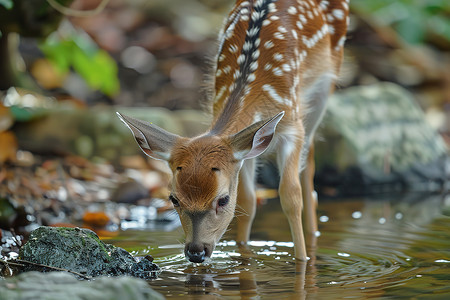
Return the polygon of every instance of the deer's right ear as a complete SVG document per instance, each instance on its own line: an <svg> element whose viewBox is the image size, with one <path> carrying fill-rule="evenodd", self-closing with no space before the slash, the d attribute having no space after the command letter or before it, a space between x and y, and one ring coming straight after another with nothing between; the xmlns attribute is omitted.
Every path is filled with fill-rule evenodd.
<svg viewBox="0 0 450 300"><path fill-rule="evenodd" d="M116 112L121 121L131 130L139 146L145 154L155 159L169 161L171 151L175 143L180 137L177 135L170 133L159 127L150 123L139 120Z"/></svg>

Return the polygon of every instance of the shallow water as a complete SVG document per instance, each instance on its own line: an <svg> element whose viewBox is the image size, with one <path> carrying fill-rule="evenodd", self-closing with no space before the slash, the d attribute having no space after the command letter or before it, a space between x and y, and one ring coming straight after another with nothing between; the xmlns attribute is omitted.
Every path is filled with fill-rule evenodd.
<svg viewBox="0 0 450 300"><path fill-rule="evenodd" d="M181 228L171 231L125 231L111 243L126 249L136 255L151 254L162 270L159 278L148 283L168 298L215 299L310 299L385 298L450 299L450 196L437 196L409 195L387 198L320 201L318 212L320 236L316 239L317 247L312 247L309 239L310 259L306 264L297 262L293 258L293 250L288 225L277 200L272 200L259 207L251 238L251 242L247 249L240 249L233 240L234 226L225 235L221 243L217 247L210 262L204 265L187 262L183 254L183 233Z"/></svg>

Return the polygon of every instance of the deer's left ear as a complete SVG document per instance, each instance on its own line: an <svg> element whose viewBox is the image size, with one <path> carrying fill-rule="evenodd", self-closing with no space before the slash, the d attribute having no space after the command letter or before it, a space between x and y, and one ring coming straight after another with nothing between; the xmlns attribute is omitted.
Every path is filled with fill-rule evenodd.
<svg viewBox="0 0 450 300"><path fill-rule="evenodd" d="M169 160L171 151L176 142L180 137L177 135L170 133L155 125L127 116L121 114L117 112L117 114L121 120L132 132L139 146L144 153L153 158L166 161Z"/></svg>
<svg viewBox="0 0 450 300"><path fill-rule="evenodd" d="M260 121L251 125L230 137L231 146L233 150L236 159L241 160L253 158L263 153L267 149L271 142L277 125L284 115L284 111L279 113L275 116L267 120Z"/></svg>

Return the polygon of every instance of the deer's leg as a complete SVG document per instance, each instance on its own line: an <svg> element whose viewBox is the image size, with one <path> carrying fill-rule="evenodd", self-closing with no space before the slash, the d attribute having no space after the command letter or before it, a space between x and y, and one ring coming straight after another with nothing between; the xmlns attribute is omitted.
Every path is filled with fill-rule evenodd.
<svg viewBox="0 0 450 300"><path fill-rule="evenodd" d="M317 200L315 195L313 182L315 169L314 155L313 138L316 131L326 111L326 105L329 94L333 91L335 76L329 73L324 73L316 79L305 92L301 95L305 106L309 108L309 110L304 119L305 137L305 145L303 151L308 151L307 159L305 167L301 175L301 182L303 190L304 208L303 214L305 218L305 232L309 234L313 234L318 230L316 212L317 204Z"/></svg>
<svg viewBox="0 0 450 300"><path fill-rule="evenodd" d="M239 176L238 191L236 212L237 218L237 236L236 241L242 243L247 243L249 239L252 224L256 211L256 203L255 184L254 180L255 174L255 163L253 159L245 161L240 171Z"/></svg>
<svg viewBox="0 0 450 300"><path fill-rule="evenodd" d="M312 143L311 145L308 154L306 166L301 175L300 180L301 178L302 193L304 205L303 213L305 229L305 233L314 235L318 231L317 220L317 201L314 190L314 174L315 170L314 153L314 147Z"/></svg>
<svg viewBox="0 0 450 300"><path fill-rule="evenodd" d="M299 164L300 154L302 147L302 143L298 141L290 141L288 142L280 143L278 150L277 157L278 167L281 175L279 189L280 201L284 212L288 220L290 227L295 249L295 257L302 260L306 260L307 257L302 222L302 208L303 204L302 195L302 189L299 176Z"/></svg>

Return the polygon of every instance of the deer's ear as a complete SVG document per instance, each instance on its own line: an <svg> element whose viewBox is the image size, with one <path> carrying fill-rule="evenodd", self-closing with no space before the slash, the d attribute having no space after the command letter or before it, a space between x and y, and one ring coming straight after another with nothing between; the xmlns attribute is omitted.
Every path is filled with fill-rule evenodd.
<svg viewBox="0 0 450 300"><path fill-rule="evenodd" d="M268 147L274 135L275 131L277 125L284 115L284 112L281 112L269 119L257 122L235 134L230 137L231 146L233 150L236 159L241 160L253 158L263 153Z"/></svg>
<svg viewBox="0 0 450 300"><path fill-rule="evenodd" d="M132 132L139 146L144 153L153 158L166 161L169 160L171 151L179 136L168 132L157 126L147 122L123 115L117 112L117 114L120 119Z"/></svg>

